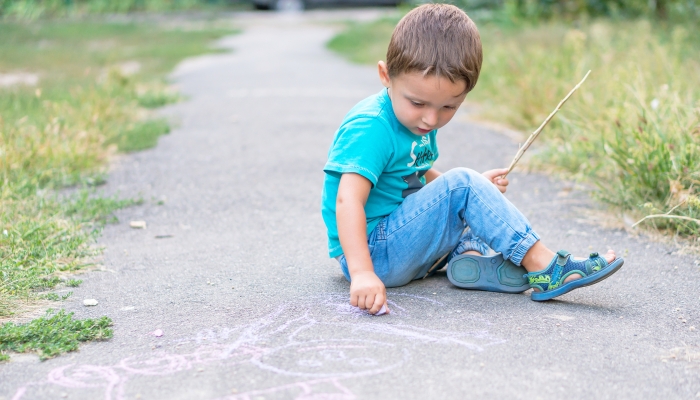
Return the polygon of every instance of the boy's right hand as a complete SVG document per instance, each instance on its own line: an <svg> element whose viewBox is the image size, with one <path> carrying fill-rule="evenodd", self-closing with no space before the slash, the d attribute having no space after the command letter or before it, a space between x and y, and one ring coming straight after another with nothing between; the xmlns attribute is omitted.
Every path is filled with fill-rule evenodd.
<svg viewBox="0 0 700 400"><path fill-rule="evenodd" d="M350 301L351 305L367 310L371 314L375 314L384 306L386 306L386 289L383 283L373 271L359 271L352 275L350 290Z"/></svg>

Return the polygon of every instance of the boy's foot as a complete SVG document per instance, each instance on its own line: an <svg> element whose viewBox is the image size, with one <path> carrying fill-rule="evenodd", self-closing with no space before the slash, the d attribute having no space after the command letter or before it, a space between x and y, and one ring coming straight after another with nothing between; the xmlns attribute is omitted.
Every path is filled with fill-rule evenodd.
<svg viewBox="0 0 700 400"><path fill-rule="evenodd" d="M544 270L525 274L530 286L535 289L530 298L535 301L545 301L569 292L575 289L593 284L602 281L620 269L624 262L624 258L615 258L614 253L607 253L605 259L596 253L591 253L588 259L574 260L567 251L560 250Z"/></svg>
<svg viewBox="0 0 700 400"><path fill-rule="evenodd" d="M527 280L524 276L528 272L522 267L517 266L508 260L504 260L503 255L499 253L493 256L484 256L469 254L462 254L451 259L447 268L447 276L451 283L461 288L508 293L520 293L530 288Z"/></svg>

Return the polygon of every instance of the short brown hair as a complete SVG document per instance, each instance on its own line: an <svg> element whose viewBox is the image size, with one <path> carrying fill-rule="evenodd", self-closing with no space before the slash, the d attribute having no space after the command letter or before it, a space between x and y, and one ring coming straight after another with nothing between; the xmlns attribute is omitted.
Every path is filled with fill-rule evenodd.
<svg viewBox="0 0 700 400"><path fill-rule="evenodd" d="M464 79L467 92L471 91L477 83L482 63L482 47L479 33L475 24L466 13L453 5L443 4L424 4L414 9L402 18L394 30L387 52L387 65L390 78L402 73L418 71L426 75L434 75L448 78L452 83Z"/></svg>

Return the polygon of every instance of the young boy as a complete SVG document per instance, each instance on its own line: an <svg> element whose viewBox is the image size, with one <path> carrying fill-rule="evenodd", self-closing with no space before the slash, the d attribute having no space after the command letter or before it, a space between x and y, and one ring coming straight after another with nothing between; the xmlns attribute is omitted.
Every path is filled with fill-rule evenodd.
<svg viewBox="0 0 700 400"><path fill-rule="evenodd" d="M477 27L464 12L454 6L442 4L426 4L411 11L399 22L392 35L385 62L378 62L379 77L385 89L357 104L347 115L335 135L325 167L322 213L328 232L330 256L337 259L345 276L350 282L350 303L375 315L386 308L386 287L400 286L425 276L440 266L439 261L447 261L447 274L451 282L462 288L517 293L533 287L532 300L542 301L603 280L618 270L624 261L611 250L602 258L595 252L587 259L575 260L566 251L553 252L544 245L527 220L503 195L508 184L503 168L480 173L460 167L442 174L431 166L438 157L437 130L449 122L466 96L475 86L481 69L482 49ZM486 257L491 248L499 254Z"/></svg>

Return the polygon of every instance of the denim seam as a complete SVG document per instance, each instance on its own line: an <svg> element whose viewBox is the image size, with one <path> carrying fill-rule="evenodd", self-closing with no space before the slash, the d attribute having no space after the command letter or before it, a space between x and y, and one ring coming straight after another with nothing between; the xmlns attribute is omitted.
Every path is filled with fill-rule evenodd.
<svg viewBox="0 0 700 400"><path fill-rule="evenodd" d="M375 240L386 240L387 235L386 234L386 228L385 230L386 222L386 217L381 220L380 221L375 228L377 231Z"/></svg>

